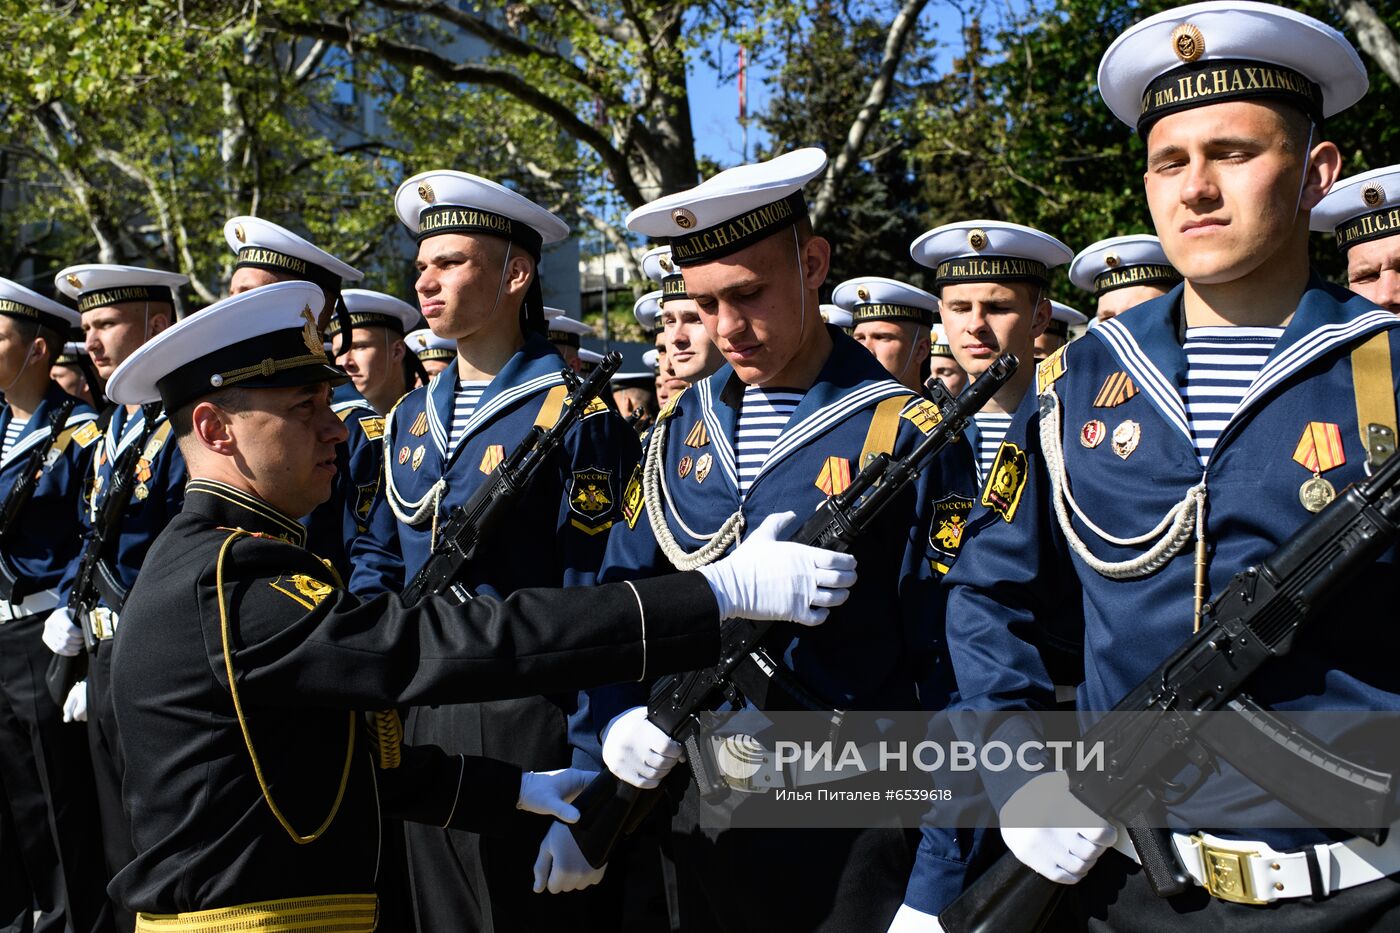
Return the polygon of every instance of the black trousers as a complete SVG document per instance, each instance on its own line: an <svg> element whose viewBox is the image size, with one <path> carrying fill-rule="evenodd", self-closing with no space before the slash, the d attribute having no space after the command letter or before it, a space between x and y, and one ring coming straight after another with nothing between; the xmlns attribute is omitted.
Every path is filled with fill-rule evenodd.
<svg viewBox="0 0 1400 933"><path fill-rule="evenodd" d="M60 709L47 692L45 675L51 654L41 639L43 616L31 616L0 624L0 781L18 856L40 916L35 929L41 933L61 933L67 926L77 933L114 930L113 918L105 888L109 878L102 855L101 828L95 800L91 761L82 724L63 724Z"/></svg>
<svg viewBox="0 0 1400 933"><path fill-rule="evenodd" d="M1333 896L1315 900L1308 898L1291 899L1264 906L1239 905L1215 899L1199 887L1168 900L1156 897L1139 865L1114 850L1105 853L1083 882L1073 887L1064 908L1076 910L1081 930L1150 933L1179 930L1194 933L1320 933L1400 930L1400 877L1394 876L1337 892Z"/></svg>
<svg viewBox="0 0 1400 933"><path fill-rule="evenodd" d="M894 828L735 829L718 831L700 825L695 809L696 791L691 784L672 823L671 851L675 862L681 930L685 933L772 933L883 933L902 903L919 842L919 831Z"/></svg>
<svg viewBox="0 0 1400 933"><path fill-rule="evenodd" d="M121 784L124 767L114 708L111 701L111 669L112 639L98 642L97 652L90 656L87 683L88 720L87 725L88 742L96 785L95 792L101 822L104 857L109 875L115 875L135 857L130 821L121 797ZM117 928L124 933L134 929L135 917L123 907L113 904Z"/></svg>

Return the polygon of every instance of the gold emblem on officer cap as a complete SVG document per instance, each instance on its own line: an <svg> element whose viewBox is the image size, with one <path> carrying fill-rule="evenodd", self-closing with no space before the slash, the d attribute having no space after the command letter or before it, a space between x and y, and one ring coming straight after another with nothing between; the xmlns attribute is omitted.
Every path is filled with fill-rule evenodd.
<svg viewBox="0 0 1400 933"><path fill-rule="evenodd" d="M1200 29L1189 23L1183 23L1175 28L1170 36L1173 50L1179 59L1188 63L1196 61L1201 58L1205 51L1204 38Z"/></svg>
<svg viewBox="0 0 1400 933"><path fill-rule="evenodd" d="M1106 266L1111 269L1119 266L1121 261L1119 257L1115 254L1109 254L1105 256L1104 261Z"/></svg>
<svg viewBox="0 0 1400 933"><path fill-rule="evenodd" d="M1362 199L1366 206L1373 207L1381 205L1385 199L1385 191L1379 184L1371 183L1363 187L1362 192Z"/></svg>
<svg viewBox="0 0 1400 933"><path fill-rule="evenodd" d="M325 351L318 332L316 320L308 304L303 307L302 316L306 322L302 329L302 336L309 353L324 355Z"/></svg>
<svg viewBox="0 0 1400 933"><path fill-rule="evenodd" d="M81 288L81 279L75 274L70 274L66 276L66 280L69 285L75 289Z"/></svg>
<svg viewBox="0 0 1400 933"><path fill-rule="evenodd" d="M675 223L683 229L690 229L695 226L697 220L694 214L689 210L682 208L677 208L672 213L672 218Z"/></svg>
<svg viewBox="0 0 1400 933"><path fill-rule="evenodd" d="M970 231L967 235L967 242L969 247L974 250L980 250L985 248L988 243L987 235L984 230L977 228Z"/></svg>
<svg viewBox="0 0 1400 933"><path fill-rule="evenodd" d="M237 240L241 243L246 243L246 236L241 224L236 224L234 228L234 233Z"/></svg>
<svg viewBox="0 0 1400 933"><path fill-rule="evenodd" d="M435 193L430 184L425 183L418 185L417 192L420 199L427 203L432 204L435 199Z"/></svg>

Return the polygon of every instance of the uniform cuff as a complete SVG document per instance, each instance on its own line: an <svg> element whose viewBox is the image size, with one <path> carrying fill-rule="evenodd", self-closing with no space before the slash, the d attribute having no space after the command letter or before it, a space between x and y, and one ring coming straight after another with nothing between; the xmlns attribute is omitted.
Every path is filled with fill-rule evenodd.
<svg viewBox="0 0 1400 933"><path fill-rule="evenodd" d="M720 619L716 599L709 584L701 574L692 571L630 582L640 608L643 665L636 678L642 680L667 673L699 669L713 664L718 660Z"/></svg>

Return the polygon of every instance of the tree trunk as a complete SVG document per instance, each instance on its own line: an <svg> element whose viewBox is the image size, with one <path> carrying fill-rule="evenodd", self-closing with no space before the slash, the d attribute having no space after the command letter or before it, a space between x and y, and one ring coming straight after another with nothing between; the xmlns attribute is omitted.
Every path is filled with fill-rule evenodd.
<svg viewBox="0 0 1400 933"><path fill-rule="evenodd" d="M1359 45L1374 60L1396 85L1400 87L1400 43L1392 32L1367 0L1329 0L1330 4L1356 34Z"/></svg>

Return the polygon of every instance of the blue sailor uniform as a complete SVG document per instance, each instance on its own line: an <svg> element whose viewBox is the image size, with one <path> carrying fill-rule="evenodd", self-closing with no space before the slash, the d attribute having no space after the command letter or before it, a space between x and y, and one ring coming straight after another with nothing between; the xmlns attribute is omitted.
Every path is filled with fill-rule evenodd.
<svg viewBox="0 0 1400 933"><path fill-rule="evenodd" d="M143 444L135 464L130 496L109 535L105 561L114 580L126 592L133 585L154 539L182 509L188 472L163 409L148 427L145 408L139 407L130 415L124 406L115 406L98 421L104 429L91 460L90 480L79 503L79 522L83 535L92 529L113 486L115 466L132 444ZM111 649L122 606L109 602L120 594L99 589L99 606L88 619L74 619L74 624L88 627L97 646L88 659L87 692L88 715L87 734L91 753L108 870L114 874L136 855L131 843L131 829L121 802L121 784L124 765L110 690ZM59 587L62 602L67 603L79 562L71 562Z"/></svg>
<svg viewBox="0 0 1400 933"><path fill-rule="evenodd" d="M1366 454L1359 431L1352 351L1377 335L1400 354L1400 318L1313 277L1286 329L1202 468L1195 449L1182 393L1186 372L1181 286L1097 327L1041 364L1036 388L1058 400L1060 442L1068 491L1062 510L1083 550L1064 531L1045 455L1041 410L1034 392L1023 401L1000 453L1011 469L991 479L969 526L962 558L949 578L948 637L964 706L980 710L1051 709L1054 694L1037 646L1047 627L1073 625L1083 634L1084 680L1077 693L1080 710L1107 711L1193 633L1195 551L1189 542L1156 573L1112 580L1090 564L1137 560L1153 542L1127 547L1104 539L1144 537L1194 489L1204 489L1209 598L1220 593L1234 574L1272 554L1311 516L1300 500L1300 487L1315 474L1294 456L1312 425L1341 438L1341 462L1323 463L1321 476L1338 490L1366 476ZM1278 710L1394 710L1400 707L1400 678L1394 667L1400 636L1389 622L1400 595L1392 551L1347 588L1344 611L1322 609L1287 657L1273 660L1249 688L1257 700ZM1242 826L1268 826L1281 806L1227 766L1167 811L1175 823L1229 837L1261 840L1280 850L1328 840L1323 831L1203 828L1200 807L1240 813ZM1025 778L1010 771L987 777L989 793L999 806ZM1340 733L1318 736L1328 743L1346 738ZM1051 609L1070 617L1046 618Z"/></svg>
<svg viewBox="0 0 1400 933"><path fill-rule="evenodd" d="M31 900L44 914L41 924L54 923L79 931L109 930L112 920L104 889L108 877L97 838L100 832L87 745L82 728L62 724L60 710L47 691L43 676L52 655L41 639L44 619L59 603L58 586L81 543L77 503L100 437L94 410L77 401L46 458L33 493L0 540L0 559L16 580L13 600L5 600L0 625L0 780L14 835L13 841L24 869L0 881L7 888L28 886ZM48 442L50 418L69 397L52 381L19 437L0 460L0 498L16 485L33 449ZM0 436L14 417L9 404L0 407Z"/></svg>
<svg viewBox="0 0 1400 933"><path fill-rule="evenodd" d="M301 521L308 530L308 548L332 563L342 580L348 580L352 571L350 553L354 540L367 530L374 501L382 479L384 420L348 383L334 390L332 408L347 427L348 439L337 447L337 476L330 498Z"/></svg>
<svg viewBox="0 0 1400 933"><path fill-rule="evenodd" d="M897 457L909 451L931 426L925 419L929 404L893 380L866 349L829 324L833 349L812 387L805 393L747 492L740 495L734 446L743 387L728 364L671 401L648 442L665 444L657 453L666 527L686 553L696 552L729 515L741 510L749 530L771 513L792 511L805 516L857 474L883 417L895 416L885 449ZM977 491L972 458L960 440L937 457L902 501L893 503L855 549L861 574L847 601L820 627L779 626L769 646L809 692L837 709L942 710L956 700L956 688L944 642L944 594L939 579L957 557L961 528ZM888 922L906 896L936 911L960 891L971 850L971 834L926 828L916 856L913 835L890 829L777 831L732 830L716 835L700 829L691 812L693 785L675 823L682 917L697 929L870 930ZM604 581L650 575L672 569L653 528L639 475L624 492L624 523L610 539ZM644 684L592 692L593 723L599 730L622 708L646 702Z"/></svg>
<svg viewBox="0 0 1400 933"><path fill-rule="evenodd" d="M374 511L369 532L356 545L351 590L366 596L377 587L400 587L427 562L435 530L452 508L464 504L504 457L509 456L536 423L552 424L567 391L561 371L567 365L544 337L530 336L484 391L456 445L449 448L458 372L455 359L427 386L408 393L390 413L386 430L385 491ZM595 584L610 530L619 519L622 487L638 461L639 447L633 431L599 401L566 436L554 467L544 469L519 505L517 518L470 568L464 582L477 593L503 597L522 587ZM459 929L551 922L537 911L579 911L577 896L533 896L528 877L548 821L522 817L521 830L509 839L490 839L423 826L408 826L410 860L421 927ZM578 695L570 694L413 710L407 725L407 741L495 758L536 770L578 765L598 769L603 765L595 734L576 726Z"/></svg>

